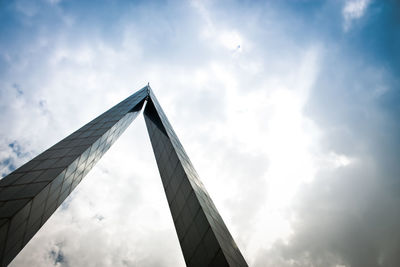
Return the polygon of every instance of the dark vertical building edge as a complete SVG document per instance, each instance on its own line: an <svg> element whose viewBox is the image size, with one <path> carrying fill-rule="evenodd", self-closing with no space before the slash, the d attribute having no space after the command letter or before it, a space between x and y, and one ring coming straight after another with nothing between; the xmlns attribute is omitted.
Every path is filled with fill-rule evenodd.
<svg viewBox="0 0 400 267"><path fill-rule="evenodd" d="M246 262L218 212L209 195L199 178L191 162L166 116L152 91L149 89L150 98L147 103L144 112L146 124L162 181L178 237L186 264L191 267L199 266L247 266Z"/></svg>

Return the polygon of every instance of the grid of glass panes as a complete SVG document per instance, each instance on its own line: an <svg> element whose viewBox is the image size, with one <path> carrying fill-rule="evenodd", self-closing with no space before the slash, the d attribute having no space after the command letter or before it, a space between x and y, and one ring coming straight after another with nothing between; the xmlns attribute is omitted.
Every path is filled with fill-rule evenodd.
<svg viewBox="0 0 400 267"><path fill-rule="evenodd" d="M144 113L147 126L157 163L168 201L185 260L188 266L247 266L247 264L203 185L199 179L195 170L168 120L154 95L150 90L151 101L148 101Z"/></svg>
<svg viewBox="0 0 400 267"><path fill-rule="evenodd" d="M148 92L145 87L87 124L10 174L0 180L0 252L1 266L6 266L18 253L54 212L114 142L137 116L141 109Z"/></svg>

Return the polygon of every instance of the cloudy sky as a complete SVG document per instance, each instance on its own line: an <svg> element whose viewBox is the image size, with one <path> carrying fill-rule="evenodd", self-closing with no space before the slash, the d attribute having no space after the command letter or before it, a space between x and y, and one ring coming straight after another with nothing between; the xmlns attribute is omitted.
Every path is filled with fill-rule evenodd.
<svg viewBox="0 0 400 267"><path fill-rule="evenodd" d="M400 122L400 4L396 1L361 0L301 1L121 1L23 0L0 1L0 175L4 176L149 82L216 205L250 266L306 267L325 266L400 266ZM38 233L14 260L12 266L185 266L143 119L139 116Z"/></svg>

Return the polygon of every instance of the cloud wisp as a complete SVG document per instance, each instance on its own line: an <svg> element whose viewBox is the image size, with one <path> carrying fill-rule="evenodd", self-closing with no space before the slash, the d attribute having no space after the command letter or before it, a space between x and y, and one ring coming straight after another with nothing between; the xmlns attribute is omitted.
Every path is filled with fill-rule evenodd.
<svg viewBox="0 0 400 267"><path fill-rule="evenodd" d="M343 20L344 18L343 27L345 31L349 30L353 21L359 19L363 16L366 11L367 8L371 1L369 0L352 0L350 1L346 1L344 6L342 10Z"/></svg>
<svg viewBox="0 0 400 267"><path fill-rule="evenodd" d="M400 222L398 174L399 142L399 84L397 76L399 54L396 47L400 39L396 29L396 2L358 1L326 1L297 3L283 2L192 1L187 3L149 1L117 2L101 1L97 4L85 1L16 1L0 6L0 35L9 37L0 41L0 161L3 175L20 165L134 92L149 81L206 187L249 264L253 266L399 266L397 226ZM15 259L10 266L185 266L142 118L138 117L62 206Z"/></svg>

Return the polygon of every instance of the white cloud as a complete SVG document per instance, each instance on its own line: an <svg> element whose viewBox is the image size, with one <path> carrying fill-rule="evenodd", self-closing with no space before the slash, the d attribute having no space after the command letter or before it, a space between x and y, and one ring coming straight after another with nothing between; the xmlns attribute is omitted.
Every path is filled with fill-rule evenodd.
<svg viewBox="0 0 400 267"><path fill-rule="evenodd" d="M297 233L307 232L293 226L293 216L303 207L298 195L328 181L328 189L335 188L335 182L349 179L318 178L320 173L346 172L365 163L353 154L326 147L321 137L329 129L321 128L303 113L311 96L317 92L321 67L325 62L325 51L312 40L303 43L286 33L294 24L277 21L269 7L259 13L254 10L240 10L240 22L222 14L227 11L208 6L217 2L199 2L190 6L169 4L168 12L146 5L118 12L118 20L92 25L90 17L83 19L72 12L58 18L63 24L51 29L41 28L29 43L20 44L17 51L4 51L11 68L0 78L0 121L2 125L0 156L5 157L11 153L7 145L15 139L30 153L24 160L40 152L146 84L149 81L216 205L249 264L256 266L316 266L320 259L304 259L304 249L287 260L280 253L279 240L286 246ZM11 266L54 266L55 260L51 253L62 253L66 263L59 262L55 265L85 266L185 266L142 117L138 117L78 187L63 208L58 211L13 262ZM343 16L351 22L364 14L369 1L351 1L359 3L343 9ZM334 265L342 265L347 253L322 255ZM317 209L317 200L301 199ZM113 30L102 33L100 29L107 28L111 22ZM344 214L333 214L329 219L342 218ZM341 73L341 64L334 65L336 73ZM328 206L320 209L328 214L332 211ZM336 230L335 225L328 224L327 230ZM304 238L312 244L313 234ZM342 194L337 189L334 199ZM23 94L13 87L15 82ZM336 211L343 207L339 201ZM353 203L346 198L343 203ZM45 109L38 103L46 103Z"/></svg>
<svg viewBox="0 0 400 267"><path fill-rule="evenodd" d="M204 24L200 32L200 37L205 40L209 43L211 47L215 47L215 44L220 47L226 49L231 52L241 52L243 48L243 45L245 45L247 50L249 49L250 45L249 41L245 39L243 35L236 29L232 29L221 27L218 23L218 18L211 18L210 12L207 8L205 3L201 1L192 1L191 4L199 14L203 20Z"/></svg>
<svg viewBox="0 0 400 267"><path fill-rule="evenodd" d="M345 31L349 30L353 21L361 18L364 14L367 8L371 1L372 0L348 0L350 1L346 1L344 6L342 10L343 20L344 18L343 26Z"/></svg>
<svg viewBox="0 0 400 267"><path fill-rule="evenodd" d="M36 104L29 96L45 96L52 118L48 126L38 127L36 138L32 139L31 125L35 120L39 126L42 118L33 115L28 118L19 109L9 113L15 122L10 129L22 128L8 135L32 141L29 149L39 152L67 134L142 86L148 78L212 197L245 256L251 263L265 241L270 245L277 239L288 234L290 226L285 213L298 186L312 174L312 159L308 149L309 137L303 126L308 123L301 111L318 69L318 49L308 48L297 62L283 62L280 57L270 58L269 64L288 64L284 74L289 78L280 80L276 73L269 74L258 82L254 88L246 88L247 79L264 72L258 57L238 57L233 65L230 57L207 57L208 64L193 67L147 62L143 57L145 47L131 34L123 33L122 45L117 48L104 42L90 42L84 39L71 43L59 42L48 48L40 59L41 68L22 79L18 74L7 79L23 80L22 89L26 88L26 108L34 109ZM14 266L28 263L38 266L50 266L54 259L48 256L49 250L59 243L65 259L70 265L101 266L123 266L122 259L141 265L183 266L183 261L145 130L143 118L139 117L77 189L71 198L67 209L58 211L14 261ZM226 47L240 40L239 33L229 31L223 40ZM36 62L30 57L18 73L26 74ZM99 214L105 218L100 221L95 218ZM258 65L256 69L241 66ZM51 126L52 132L42 132ZM284 156L290 150L291 157ZM255 183L246 182L251 178ZM254 222L249 227L248 220ZM285 164L294 167L288 169ZM203 49L210 49L208 44Z"/></svg>
<svg viewBox="0 0 400 267"><path fill-rule="evenodd" d="M235 31L229 31L225 32L222 32L219 37L218 39L221 45L226 48L232 51L239 51L242 49L243 41L240 35Z"/></svg>

